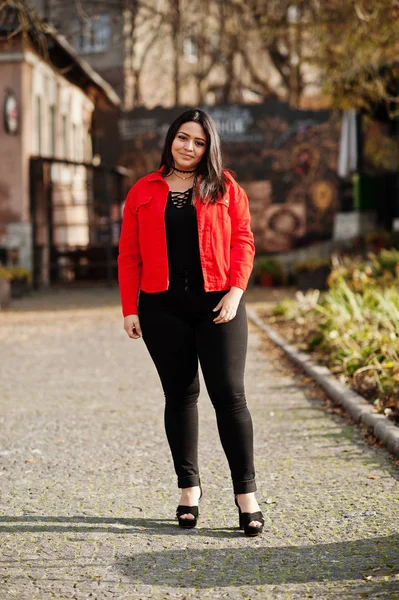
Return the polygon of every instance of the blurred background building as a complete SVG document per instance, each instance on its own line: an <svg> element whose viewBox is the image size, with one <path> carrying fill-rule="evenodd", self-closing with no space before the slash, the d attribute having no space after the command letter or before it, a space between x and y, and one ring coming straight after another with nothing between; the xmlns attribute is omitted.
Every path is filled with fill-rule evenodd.
<svg viewBox="0 0 399 600"><path fill-rule="evenodd" d="M5 121L1 131L0 198L0 262L15 262L31 268L36 285L105 277L115 280L118 237L126 186L158 166L165 134L170 123L185 107L200 106L211 113L220 131L227 166L233 169L249 195L257 253L320 252L318 244L350 239L379 227L387 229L399 228L399 149L397 119L399 80L395 61L399 29L394 1L376 0L372 11L334 0L322 4L316 0L278 0L240 2L236 0L74 0L8 0L0 14L0 65ZM381 28L386 32L382 45Z"/></svg>
<svg viewBox="0 0 399 600"><path fill-rule="evenodd" d="M30 21L25 32L21 32L19 11L12 8L0 12L0 76L4 105L4 126L0 136L0 243L3 261L23 266L32 272L35 284L47 284L69 276L69 266L75 250L99 242L101 224L108 210L100 205L106 192L101 195L101 187L111 185L104 181L104 168L93 165L92 137L94 133L93 113L97 107L105 110L115 109L121 101L113 89L86 63L79 58L72 47L56 30L49 28L42 34L38 28L39 22ZM110 211L116 194L110 200ZM120 193L118 207L123 199ZM118 177L111 170L111 177Z"/></svg>
<svg viewBox="0 0 399 600"><path fill-rule="evenodd" d="M305 58L310 49L304 49L303 40L293 33L287 36L286 23L295 24L300 18L299 8L292 6L275 17L275 33L266 37L261 13L257 14L243 3L218 0L152 0L148 2L137 0L83 0L75 3L64 0L31 0L31 4L45 20L57 28L85 59L112 85L123 100L125 108L185 105L241 103L261 102L270 97L278 98L302 107L327 106L328 98L322 95L316 69Z"/></svg>

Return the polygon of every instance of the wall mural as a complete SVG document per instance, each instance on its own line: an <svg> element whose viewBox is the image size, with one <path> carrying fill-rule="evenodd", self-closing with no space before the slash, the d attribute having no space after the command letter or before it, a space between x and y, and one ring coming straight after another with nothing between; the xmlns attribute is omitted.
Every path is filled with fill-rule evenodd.
<svg viewBox="0 0 399 600"><path fill-rule="evenodd" d="M334 216L338 209L336 164L338 151L339 127L332 119L329 111L302 111L290 108L287 104L272 100L263 104L204 107L214 119L221 135L226 166L234 171L249 197L257 252L281 252L305 245L314 240L331 238ZM156 108L150 111L140 108L121 115L118 125L122 153L118 162L133 170L135 180L158 167L165 135L170 122L185 109L179 107L172 109Z"/></svg>

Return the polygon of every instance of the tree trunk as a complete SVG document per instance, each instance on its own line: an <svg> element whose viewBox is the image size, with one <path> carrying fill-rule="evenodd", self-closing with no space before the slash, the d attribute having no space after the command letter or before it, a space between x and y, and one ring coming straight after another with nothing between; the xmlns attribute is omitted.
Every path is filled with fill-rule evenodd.
<svg viewBox="0 0 399 600"><path fill-rule="evenodd" d="M125 50L124 55L124 107L127 111L133 109L135 104L135 100L140 93L136 90L137 83L137 79L134 67L134 57L136 40L135 37L136 22L139 6L138 0L124 0L124 9L123 13L124 25L124 46Z"/></svg>
<svg viewBox="0 0 399 600"><path fill-rule="evenodd" d="M181 20L180 0L171 0L171 14L172 36L172 41L174 53L173 64L173 76L174 98L174 103L176 106L180 104L180 88L181 84L180 63L180 57L182 53L182 43Z"/></svg>

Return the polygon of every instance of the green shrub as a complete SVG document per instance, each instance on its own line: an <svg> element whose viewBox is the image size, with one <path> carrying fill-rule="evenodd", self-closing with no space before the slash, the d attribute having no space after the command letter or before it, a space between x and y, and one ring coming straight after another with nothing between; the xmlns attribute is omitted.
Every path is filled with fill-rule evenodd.
<svg viewBox="0 0 399 600"><path fill-rule="evenodd" d="M377 255L370 252L367 259L344 256L330 273L327 283L330 288L338 281L342 279L346 282L351 289L360 292L364 289L371 287L383 288L399 284L399 251L394 249L388 250L383 248Z"/></svg>
<svg viewBox="0 0 399 600"><path fill-rule="evenodd" d="M12 279L25 279L29 281L31 281L31 274L29 270L24 267L20 266L13 266L9 268L12 276Z"/></svg>
<svg viewBox="0 0 399 600"><path fill-rule="evenodd" d="M399 420L399 285L380 285L383 280L381 276L373 279L372 271L384 265L384 272L394 268L394 254L385 254L376 262L355 263L351 262L344 276L334 269L335 276L327 293L317 295L297 294L297 301L292 304L283 302L276 306L274 317L280 317L284 320L291 319L295 325L288 323L289 331L294 333L294 340L301 345L305 342L307 349L315 353L317 358L324 363L335 373L346 376L357 390L375 404L379 410ZM359 286L353 285L356 268ZM359 274L364 274L369 280L365 282ZM350 275L347 281L348 271Z"/></svg>
<svg viewBox="0 0 399 600"><path fill-rule="evenodd" d="M7 267L0 265L0 278L4 279L13 280L17 279L22 280L27 279L25 280L31 281L31 274L29 270L21 266L15 266Z"/></svg>
<svg viewBox="0 0 399 600"><path fill-rule="evenodd" d="M275 306L272 312L272 316L278 316L282 317L286 319L292 318L296 311L295 308L295 302L290 299L284 299Z"/></svg>
<svg viewBox="0 0 399 600"><path fill-rule="evenodd" d="M268 257L263 257L255 260L254 269L255 274L259 276L262 273L267 273L272 274L274 278L278 279L282 279L284 274L284 269L282 264L279 260Z"/></svg>
<svg viewBox="0 0 399 600"><path fill-rule="evenodd" d="M342 280L335 284L325 296L322 303L316 309L325 327L318 327L323 334L322 345L329 350L331 366L341 367L343 372L350 376L363 378L367 372L367 378L372 381L375 389L385 393L392 392L398 395L396 401L399 409L399 289L395 287L388 287L381 289L370 287L365 289L362 294L353 290Z"/></svg>
<svg viewBox="0 0 399 600"><path fill-rule="evenodd" d="M305 261L300 261L294 264L292 269L294 273L305 272L311 272L323 267L331 267L331 259L316 258L312 258L314 259L309 259Z"/></svg>
<svg viewBox="0 0 399 600"><path fill-rule="evenodd" d="M9 269L8 268L1 265L0 266L0 279L10 280L12 279L12 275Z"/></svg>
<svg viewBox="0 0 399 600"><path fill-rule="evenodd" d="M381 269L389 271L393 276L397 277L399 272L399 250L392 249L390 250L386 249L382 249L380 253L374 259Z"/></svg>

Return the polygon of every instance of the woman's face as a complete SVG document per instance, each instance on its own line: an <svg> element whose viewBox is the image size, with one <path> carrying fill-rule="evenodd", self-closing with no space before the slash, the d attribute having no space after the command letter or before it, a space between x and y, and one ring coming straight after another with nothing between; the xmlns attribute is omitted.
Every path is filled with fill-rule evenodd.
<svg viewBox="0 0 399 600"><path fill-rule="evenodd" d="M195 170L206 152L206 136L203 128L199 123L193 122L185 122L179 129L173 141L171 149L175 167L181 170L188 171Z"/></svg>

